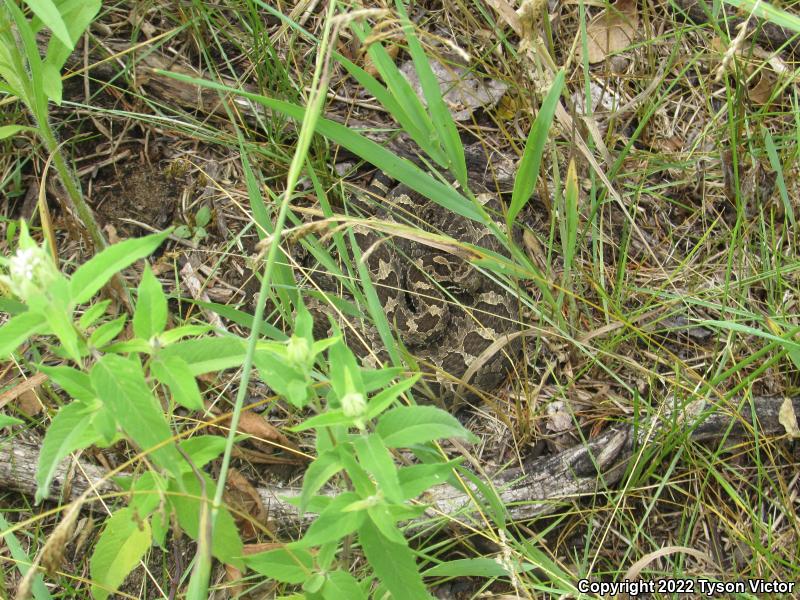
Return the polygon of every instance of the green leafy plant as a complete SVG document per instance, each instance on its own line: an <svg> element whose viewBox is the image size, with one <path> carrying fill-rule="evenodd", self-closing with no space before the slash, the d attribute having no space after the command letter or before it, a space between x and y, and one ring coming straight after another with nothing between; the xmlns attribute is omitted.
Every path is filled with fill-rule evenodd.
<svg viewBox="0 0 800 600"><path fill-rule="evenodd" d="M18 134L23 131L35 131L50 157L69 199L98 249L105 247L105 239L82 195L79 182L62 153L60 144L49 117L49 101L60 105L62 100L62 87L61 70L77 42L97 14L101 6L101 0L72 1L68 0L27 0L26 4L34 14L27 16L14 0L4 0L0 8L0 91L18 98L26 107L37 127L33 128L17 124L4 124L0 129L0 138ZM42 57L35 36L46 27L52 32Z"/></svg>
<svg viewBox="0 0 800 600"><path fill-rule="evenodd" d="M177 408L204 410L195 376L242 365L246 351L246 341L235 336L206 336L207 327L187 326L168 329L167 299L150 268L144 267L132 320L133 338L119 339L127 318L105 319L109 301L94 302L80 314L79 305L91 301L110 276L150 253L166 238L166 232L110 246L67 277L57 271L45 249L36 244L23 222L16 255L0 259L5 272L1 280L27 307L0 328L0 355L5 356L27 341L47 345L63 364L37 366L72 398L56 411L43 443L39 460L37 501L46 498L57 466L73 451L94 445L105 447L126 439L150 465L150 469L119 481L130 494L128 505L116 510L105 524L90 561L94 598L105 598L116 589L153 543L164 547L172 518L192 538L202 540L207 533L200 524L218 484L200 470L224 450L220 439L200 435L181 441L167 416ZM358 582L344 569L332 566L350 538L358 540L381 584L397 598L422 598L426 594L415 556L397 524L420 515L423 509L411 502L431 485L449 480L456 463L428 458L426 463L398 468L391 450L421 449L431 442L452 437L472 437L453 416L435 407L398 405L398 399L416 383L417 377L404 377L399 369L365 370L338 336L315 341L311 314L301 304L297 310L294 333L286 342L258 341L252 360L264 381L291 405L317 413L294 429L316 431L317 456L305 476L298 509L319 514L302 539L279 550L242 559L242 545L230 513L220 505L209 547L213 557L240 568L246 564L258 572L287 583L296 583L298 569L285 566L294 560L304 571L304 588L310 597L333 598L347 589L349 597L365 597L369 580ZM335 497L319 493L322 487L341 472L352 485Z"/></svg>
<svg viewBox="0 0 800 600"><path fill-rule="evenodd" d="M211 220L211 210L205 206L200 208L194 216L194 223L192 226L188 225L179 225L173 231L173 235L181 238L190 240L195 244L206 238L208 234L206 228Z"/></svg>
<svg viewBox="0 0 800 600"><path fill-rule="evenodd" d="M125 438L147 458L153 469L122 482L132 494L129 506L117 511L105 525L91 561L94 597L103 599L115 590L153 542L163 545L170 521L163 513L161 499L168 504L183 529L195 538L198 534L195 516L205 499L200 489L214 491L214 481L204 475L201 483L193 469L214 458L201 445L178 442L155 389L167 393L169 414L179 405L192 410L203 410L197 385L186 352L196 352L198 340L183 339L208 331L209 327L188 326L167 330L167 301L159 283L148 267L144 269L132 320L133 338L120 340L127 316L105 319L109 301L94 302L82 312L79 306L90 301L107 281L122 269L153 252L163 242L167 233L129 240L106 248L67 277L58 271L46 250L35 243L22 223L16 255L0 260L5 273L0 280L23 304L23 309L0 328L0 356L7 356L22 344L36 340L61 360L59 365L40 364L36 366L72 398L55 412L42 444L37 474L37 500L46 499L57 465L72 452L94 445L105 447ZM240 565L241 545L231 515L223 508L213 552L220 560ZM228 353L226 365L231 366L241 361L241 339L220 339ZM206 337L211 346L221 345ZM216 365L200 362L201 368Z"/></svg>
<svg viewBox="0 0 800 600"><path fill-rule="evenodd" d="M428 443L450 437L471 438L471 434L453 417L440 409L429 406L397 406L401 396L415 384L417 377L403 377L395 383L390 383L399 373L397 369L369 370L359 366L356 358L338 336L317 342L311 336L312 320L308 311L302 310L297 315L295 335L287 343L287 358L295 373L310 373L315 360L327 347L326 376L315 386L295 386L301 379L295 377L280 383L286 398L299 407L316 405L318 413L296 427L294 431L315 430L317 457L310 465L304 478L302 492L296 503L301 512L312 511L318 515L301 539L282 548L246 557L245 562L256 571L276 580L291 584L302 583L308 598L366 598L372 577L359 581L334 562L353 538L361 547L379 581L396 598L428 598L414 554L397 524L421 515L423 507L411 503L429 486L451 479L455 463L442 460L398 468L391 450L423 448ZM282 364L267 353L255 359L261 373L272 376L270 386L278 382L276 376ZM346 490L334 496L318 493L324 485L340 473L350 484Z"/></svg>

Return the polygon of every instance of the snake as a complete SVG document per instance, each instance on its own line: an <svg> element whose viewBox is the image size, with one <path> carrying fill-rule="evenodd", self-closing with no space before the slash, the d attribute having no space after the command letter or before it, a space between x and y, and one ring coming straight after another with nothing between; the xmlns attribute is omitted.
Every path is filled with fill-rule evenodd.
<svg viewBox="0 0 800 600"><path fill-rule="evenodd" d="M369 219L353 228L354 236L386 320L400 344L426 375L415 388L430 400L451 407L475 402L495 392L507 378L519 354L520 347L513 334L519 328L517 295L492 274L479 270L460 249L468 244L503 255L502 244L487 226L453 212L379 171L373 178L364 195L353 202L363 212L370 212L380 227L372 227ZM378 330L373 324L365 323L357 328L347 343L361 359L371 367L386 365L390 358ZM482 182L479 170L470 175L470 189L489 214L500 214L500 198ZM435 239L453 240L453 244L435 244L413 233L421 231L443 236ZM318 288L328 292L335 290L330 278L322 276L315 281ZM312 312L317 323L321 312L330 312L330 307ZM468 169L477 161L468 154ZM321 327L326 328L328 321L326 316Z"/></svg>

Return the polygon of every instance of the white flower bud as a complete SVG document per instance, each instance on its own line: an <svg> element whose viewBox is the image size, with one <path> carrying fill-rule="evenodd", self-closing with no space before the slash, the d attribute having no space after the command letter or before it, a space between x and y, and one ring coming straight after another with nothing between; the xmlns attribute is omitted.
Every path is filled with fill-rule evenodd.
<svg viewBox="0 0 800 600"><path fill-rule="evenodd" d="M367 403L363 394L356 392L351 392L344 395L341 399L342 410L344 414L349 417L361 417L366 411Z"/></svg>
<svg viewBox="0 0 800 600"><path fill-rule="evenodd" d="M306 370L310 357L311 349L307 339L293 335L289 339L287 345L287 358L290 364L299 368L304 371Z"/></svg>

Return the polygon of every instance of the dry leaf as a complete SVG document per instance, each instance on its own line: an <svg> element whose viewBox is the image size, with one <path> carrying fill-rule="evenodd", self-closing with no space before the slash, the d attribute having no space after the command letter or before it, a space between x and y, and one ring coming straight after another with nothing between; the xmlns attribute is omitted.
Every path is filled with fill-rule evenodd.
<svg viewBox="0 0 800 600"><path fill-rule="evenodd" d="M567 410L565 402L561 401L553 401L547 405L547 422L546 427L550 432L559 433L568 431L574 428L573 418Z"/></svg>
<svg viewBox="0 0 800 600"><path fill-rule="evenodd" d="M20 411L28 417L32 417L37 415L43 411L44 407L40 400L36 391L32 389L29 389L22 392L17 399L17 405Z"/></svg>
<svg viewBox="0 0 800 600"><path fill-rule="evenodd" d="M236 509L234 516L243 538L252 539L256 537L261 529L254 523L266 524L267 518L267 513L260 496L255 488L238 470L230 468L226 482L225 499L226 503ZM243 517L242 514L250 515L250 519Z"/></svg>
<svg viewBox="0 0 800 600"><path fill-rule="evenodd" d="M588 23L586 32L587 36L588 63L596 63L605 60L608 55L617 53L628 47L634 39L639 22L636 0L618 0L615 4L608 9L602 11Z"/></svg>
<svg viewBox="0 0 800 600"><path fill-rule="evenodd" d="M787 433L790 437L795 439L800 438L800 428L798 428L798 423L792 400L787 397L784 400L779 411L779 421L784 427Z"/></svg>
<svg viewBox="0 0 800 600"><path fill-rule="evenodd" d="M11 401L19 399L19 408L28 416L32 416L41 412L42 406L37 397L33 401L29 398L22 398L27 394L31 393L37 387L47 380L47 376L41 372L34 375L15 385L10 389L0 394L0 409ZM36 412L27 413L26 407ZM34 401L37 407L31 406Z"/></svg>
<svg viewBox="0 0 800 600"><path fill-rule="evenodd" d="M286 436L275 427L266 421L262 415L250 411L242 412L238 427L238 431L252 436L251 441L257 446L266 451L275 451L276 449L297 449Z"/></svg>
<svg viewBox="0 0 800 600"><path fill-rule="evenodd" d="M776 79L768 70L762 69L756 82L748 88L748 97L750 101L758 105L763 106L769 104L771 98L775 87Z"/></svg>

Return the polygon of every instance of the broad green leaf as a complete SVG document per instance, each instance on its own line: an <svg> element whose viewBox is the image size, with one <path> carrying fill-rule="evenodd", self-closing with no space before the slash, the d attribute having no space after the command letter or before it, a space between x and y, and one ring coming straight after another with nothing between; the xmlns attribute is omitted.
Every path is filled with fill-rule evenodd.
<svg viewBox="0 0 800 600"><path fill-rule="evenodd" d="M207 464L217 458L223 453L226 442L226 438L215 435L198 435L182 441L179 444L180 448L190 457L195 467L201 469Z"/></svg>
<svg viewBox="0 0 800 600"><path fill-rule="evenodd" d="M328 357L331 385L337 396L341 398L349 393L362 391L364 387L360 369L354 354L344 343L340 338L336 343L331 346L328 351Z"/></svg>
<svg viewBox="0 0 800 600"><path fill-rule="evenodd" d="M98 319L104 315L112 300L107 299L93 304L87 308L85 312L81 316L79 322L79 327L83 330L85 330L95 323Z"/></svg>
<svg viewBox="0 0 800 600"><path fill-rule="evenodd" d="M289 431L296 432L323 427L329 427L337 425L352 425L353 421L353 417L345 416L341 409L329 409L327 411L309 418L296 426L289 428Z"/></svg>
<svg viewBox="0 0 800 600"><path fill-rule="evenodd" d="M103 402L111 409L119 425L132 440L144 451L150 451L151 458L162 467L167 469L176 476L180 475L184 461L171 440L173 435L160 406L145 379L141 366L135 358L127 359L117 355L106 354L100 358L91 370L90 377L94 388Z"/></svg>
<svg viewBox="0 0 800 600"><path fill-rule="evenodd" d="M25 422L20 419L3 414L0 414L0 429L8 426L21 424Z"/></svg>
<svg viewBox="0 0 800 600"><path fill-rule="evenodd" d="M89 346L96 348L101 348L116 338L123 328L127 320L127 315L124 314L119 317L111 321L105 323L96 328L89 337Z"/></svg>
<svg viewBox="0 0 800 600"><path fill-rule="evenodd" d="M28 306L23 303L11 298L4 298L0 297L0 312L8 313L9 316L15 316L28 310Z"/></svg>
<svg viewBox="0 0 800 600"><path fill-rule="evenodd" d="M362 377L366 392L370 393L376 390L385 388L395 379L401 376L407 370L403 367L385 367L378 369L362 369ZM376 396L370 403L374 401L379 396Z"/></svg>
<svg viewBox="0 0 800 600"><path fill-rule="evenodd" d="M432 598L425 587L419 573L414 554L406 544L399 544L388 542L371 521L366 519L358 531L358 538L364 553L378 578L392 594L392 600L420 600Z"/></svg>
<svg viewBox="0 0 800 600"><path fill-rule="evenodd" d="M353 600L367 600L368 597L365 592L359 585L358 581L351 575L345 571L341 570L337 570L327 574L326 579L321 591L325 600L338 600L342 599Z"/></svg>
<svg viewBox="0 0 800 600"><path fill-rule="evenodd" d="M152 513L158 509L164 499L167 488L166 482L163 478L153 471L146 471L135 479L129 489L131 493L130 500L128 505L131 509L135 510L137 515L141 518L149 517Z"/></svg>
<svg viewBox="0 0 800 600"><path fill-rule="evenodd" d="M309 600L317 598L318 594L325 582L324 576L320 573L314 573L302 584L302 590L309 595Z"/></svg>
<svg viewBox="0 0 800 600"><path fill-rule="evenodd" d="M203 411L204 407L201 395L197 383L188 363L179 356L165 356L160 352L150 363L151 371L158 381L169 387L177 403L191 410Z"/></svg>
<svg viewBox="0 0 800 600"><path fill-rule="evenodd" d="M380 490L389 501L399 503L403 501L397 474L397 468L391 454L384 445L380 436L376 434L356 436L353 443L359 462L364 469L373 476Z"/></svg>
<svg viewBox="0 0 800 600"><path fill-rule="evenodd" d="M281 548L247 556L244 560L248 567L261 574L277 581L292 584L300 584L307 580L313 573L313 557L308 551L297 548Z"/></svg>
<svg viewBox="0 0 800 600"><path fill-rule="evenodd" d="M57 384L73 398L85 401L90 402L96 399L97 395L92 387L90 378L87 374L79 370L65 365L57 366L49 366L40 364L37 368Z"/></svg>
<svg viewBox="0 0 800 600"><path fill-rule="evenodd" d="M35 35L28 20L16 2L5 2L5 7L12 17L16 26L16 37L8 25L4 25L8 34L3 36L10 50L4 50L5 57L0 63L0 72L32 113L36 116L46 116L46 98L40 87L42 76L41 70L42 66ZM22 42L23 52L27 61L28 73L16 58L11 59L10 54L18 48L18 41Z"/></svg>
<svg viewBox="0 0 800 600"><path fill-rule="evenodd" d="M68 283L66 279L60 278L50 284L49 294L30 298L29 302L32 310L44 315L50 330L58 339L65 354L75 362L79 362L83 348L84 353L88 352L84 343L79 338L70 310L65 301L65 297L68 293Z"/></svg>
<svg viewBox="0 0 800 600"><path fill-rule="evenodd" d="M101 435L91 424L91 416L100 409L98 405L93 406L79 401L75 401L61 407L46 432L40 451L36 476L37 482L36 501L37 503L48 497L50 485L58 467L62 460L75 450L88 447L101 439Z"/></svg>
<svg viewBox="0 0 800 600"><path fill-rule="evenodd" d="M152 272L149 264L145 264L144 271L138 289L138 295L133 320L134 333L141 338L147 340L153 336L162 333L166 327L168 312L167 300L163 292L161 284Z"/></svg>
<svg viewBox="0 0 800 600"><path fill-rule="evenodd" d="M356 511L344 512L343 508L361 499L354 492L346 492L334 498L311 525L302 539L292 544L292 547L304 548L320 545L330 541L339 540L353 532L361 526L365 519L365 511Z"/></svg>
<svg viewBox="0 0 800 600"><path fill-rule="evenodd" d="M6 125L4 126L0 126L0 140L13 136L22 131L35 131L35 129L30 127L18 125Z"/></svg>
<svg viewBox="0 0 800 600"><path fill-rule="evenodd" d="M139 353L149 355L153 353L154 349L149 342L138 338L114 343L103 348L104 353L109 354L120 354Z"/></svg>
<svg viewBox="0 0 800 600"><path fill-rule="evenodd" d="M108 247L104 249L78 268L72 276L70 283L70 298L73 304L80 304L88 301L101 289L114 274L129 266L138 260L148 256L158 248L171 232L168 231L139 238L126 240Z"/></svg>
<svg viewBox="0 0 800 600"><path fill-rule="evenodd" d="M298 507L301 514L305 512L309 502L314 494L337 473L343 469L343 465L339 459L339 454L337 450L332 450L320 455L309 465L304 476Z"/></svg>
<svg viewBox="0 0 800 600"><path fill-rule="evenodd" d="M25 0L25 3L30 7L33 12L51 31L55 37L67 46L74 48L74 44L60 10L52 0Z"/></svg>
<svg viewBox="0 0 800 600"><path fill-rule="evenodd" d="M542 158L550 129L564 84L565 72L561 70L557 74L549 91L542 104L529 133L524 152L518 168L508 212L507 221L509 228L514 222L516 217L531 197L538 178Z"/></svg>
<svg viewBox="0 0 800 600"><path fill-rule="evenodd" d="M199 227L205 227L210 222L211 218L211 209L207 206L202 206L197 212L195 216L195 224Z"/></svg>
<svg viewBox="0 0 800 600"><path fill-rule="evenodd" d="M382 501L377 503L371 502L371 506L367 507L367 512L372 522L388 542L401 545L405 543L403 535L396 525L397 520L391 511L388 504Z"/></svg>
<svg viewBox="0 0 800 600"><path fill-rule="evenodd" d="M419 378L419 374L406 378L381 391L369 400L365 417L369 419L375 418L379 415L417 382Z"/></svg>
<svg viewBox="0 0 800 600"><path fill-rule="evenodd" d="M244 359L246 347L245 340L234 336L224 336L222 337L210 337L180 341L169 345L159 351L159 356L165 359L176 356L184 360L189 366L191 374L195 376L210 372L214 372L241 366Z"/></svg>
<svg viewBox="0 0 800 600"><path fill-rule="evenodd" d="M270 348L257 350L253 357L253 363L257 368L263 380L277 393L282 396L293 405L299 408L304 407L309 397L309 382L306 375L298 370L294 365L289 366L284 346Z"/></svg>
<svg viewBox="0 0 800 600"><path fill-rule="evenodd" d="M214 327L206 324L196 324L192 325L184 325L173 328L163 332L159 337L158 335L160 343L164 346L170 345L187 337L196 336L201 336L207 333L214 331Z"/></svg>
<svg viewBox="0 0 800 600"><path fill-rule="evenodd" d="M151 532L149 522L138 518L129 508L123 508L114 513L108 520L102 533L99 538L90 561L90 570L92 582L92 594L96 600L104 600L117 590L127 576L137 565L151 545Z"/></svg>
<svg viewBox="0 0 800 600"><path fill-rule="evenodd" d="M402 499L407 500L414 499L428 489L434 486L445 483L449 480L452 475L452 469L461 461L455 460L444 463L424 464L411 465L407 467L401 468L398 473L398 479L403 495Z"/></svg>
<svg viewBox="0 0 800 600"><path fill-rule="evenodd" d="M122 438L122 435L118 429L116 420L111 408L106 406L93 415L92 425L99 433L102 439L95 443L103 447L107 447Z"/></svg>
<svg viewBox="0 0 800 600"><path fill-rule="evenodd" d="M192 539L198 540L201 502L210 502L214 496L216 487L214 482L208 477L204 475L206 490L206 500L202 498L201 486L194 473L187 473L182 476L181 480L182 488L173 480L170 485L169 501L175 510L180 525ZM242 558L242 545L235 522L226 507L221 506L215 524L212 545L212 555L222 562L232 565L241 570L245 564Z"/></svg>
<svg viewBox="0 0 800 600"><path fill-rule="evenodd" d="M401 406L393 409L384 414L379 420L376 431L381 435L386 446L390 448L406 447L439 439L444 439L454 437L465 439L475 438L472 434L464 428L456 418L441 409L431 406Z"/></svg>
<svg viewBox="0 0 800 600"><path fill-rule="evenodd" d="M43 79L42 82L43 90L49 100L55 104L60 106L62 102L63 84L59 68L49 62L44 62L42 66Z"/></svg>
<svg viewBox="0 0 800 600"><path fill-rule="evenodd" d="M35 312L27 311L13 317L0 327L0 358L4 358L11 354L15 349L31 336L47 330L46 321L41 313Z"/></svg>
<svg viewBox="0 0 800 600"><path fill-rule="evenodd" d="M343 466L346 473L350 479L354 489L360 500L374 495L376 491L375 484L366 471L355 458L354 448L351 443L340 443L335 446L339 454L339 459ZM339 437L340 440L345 438Z"/></svg>

